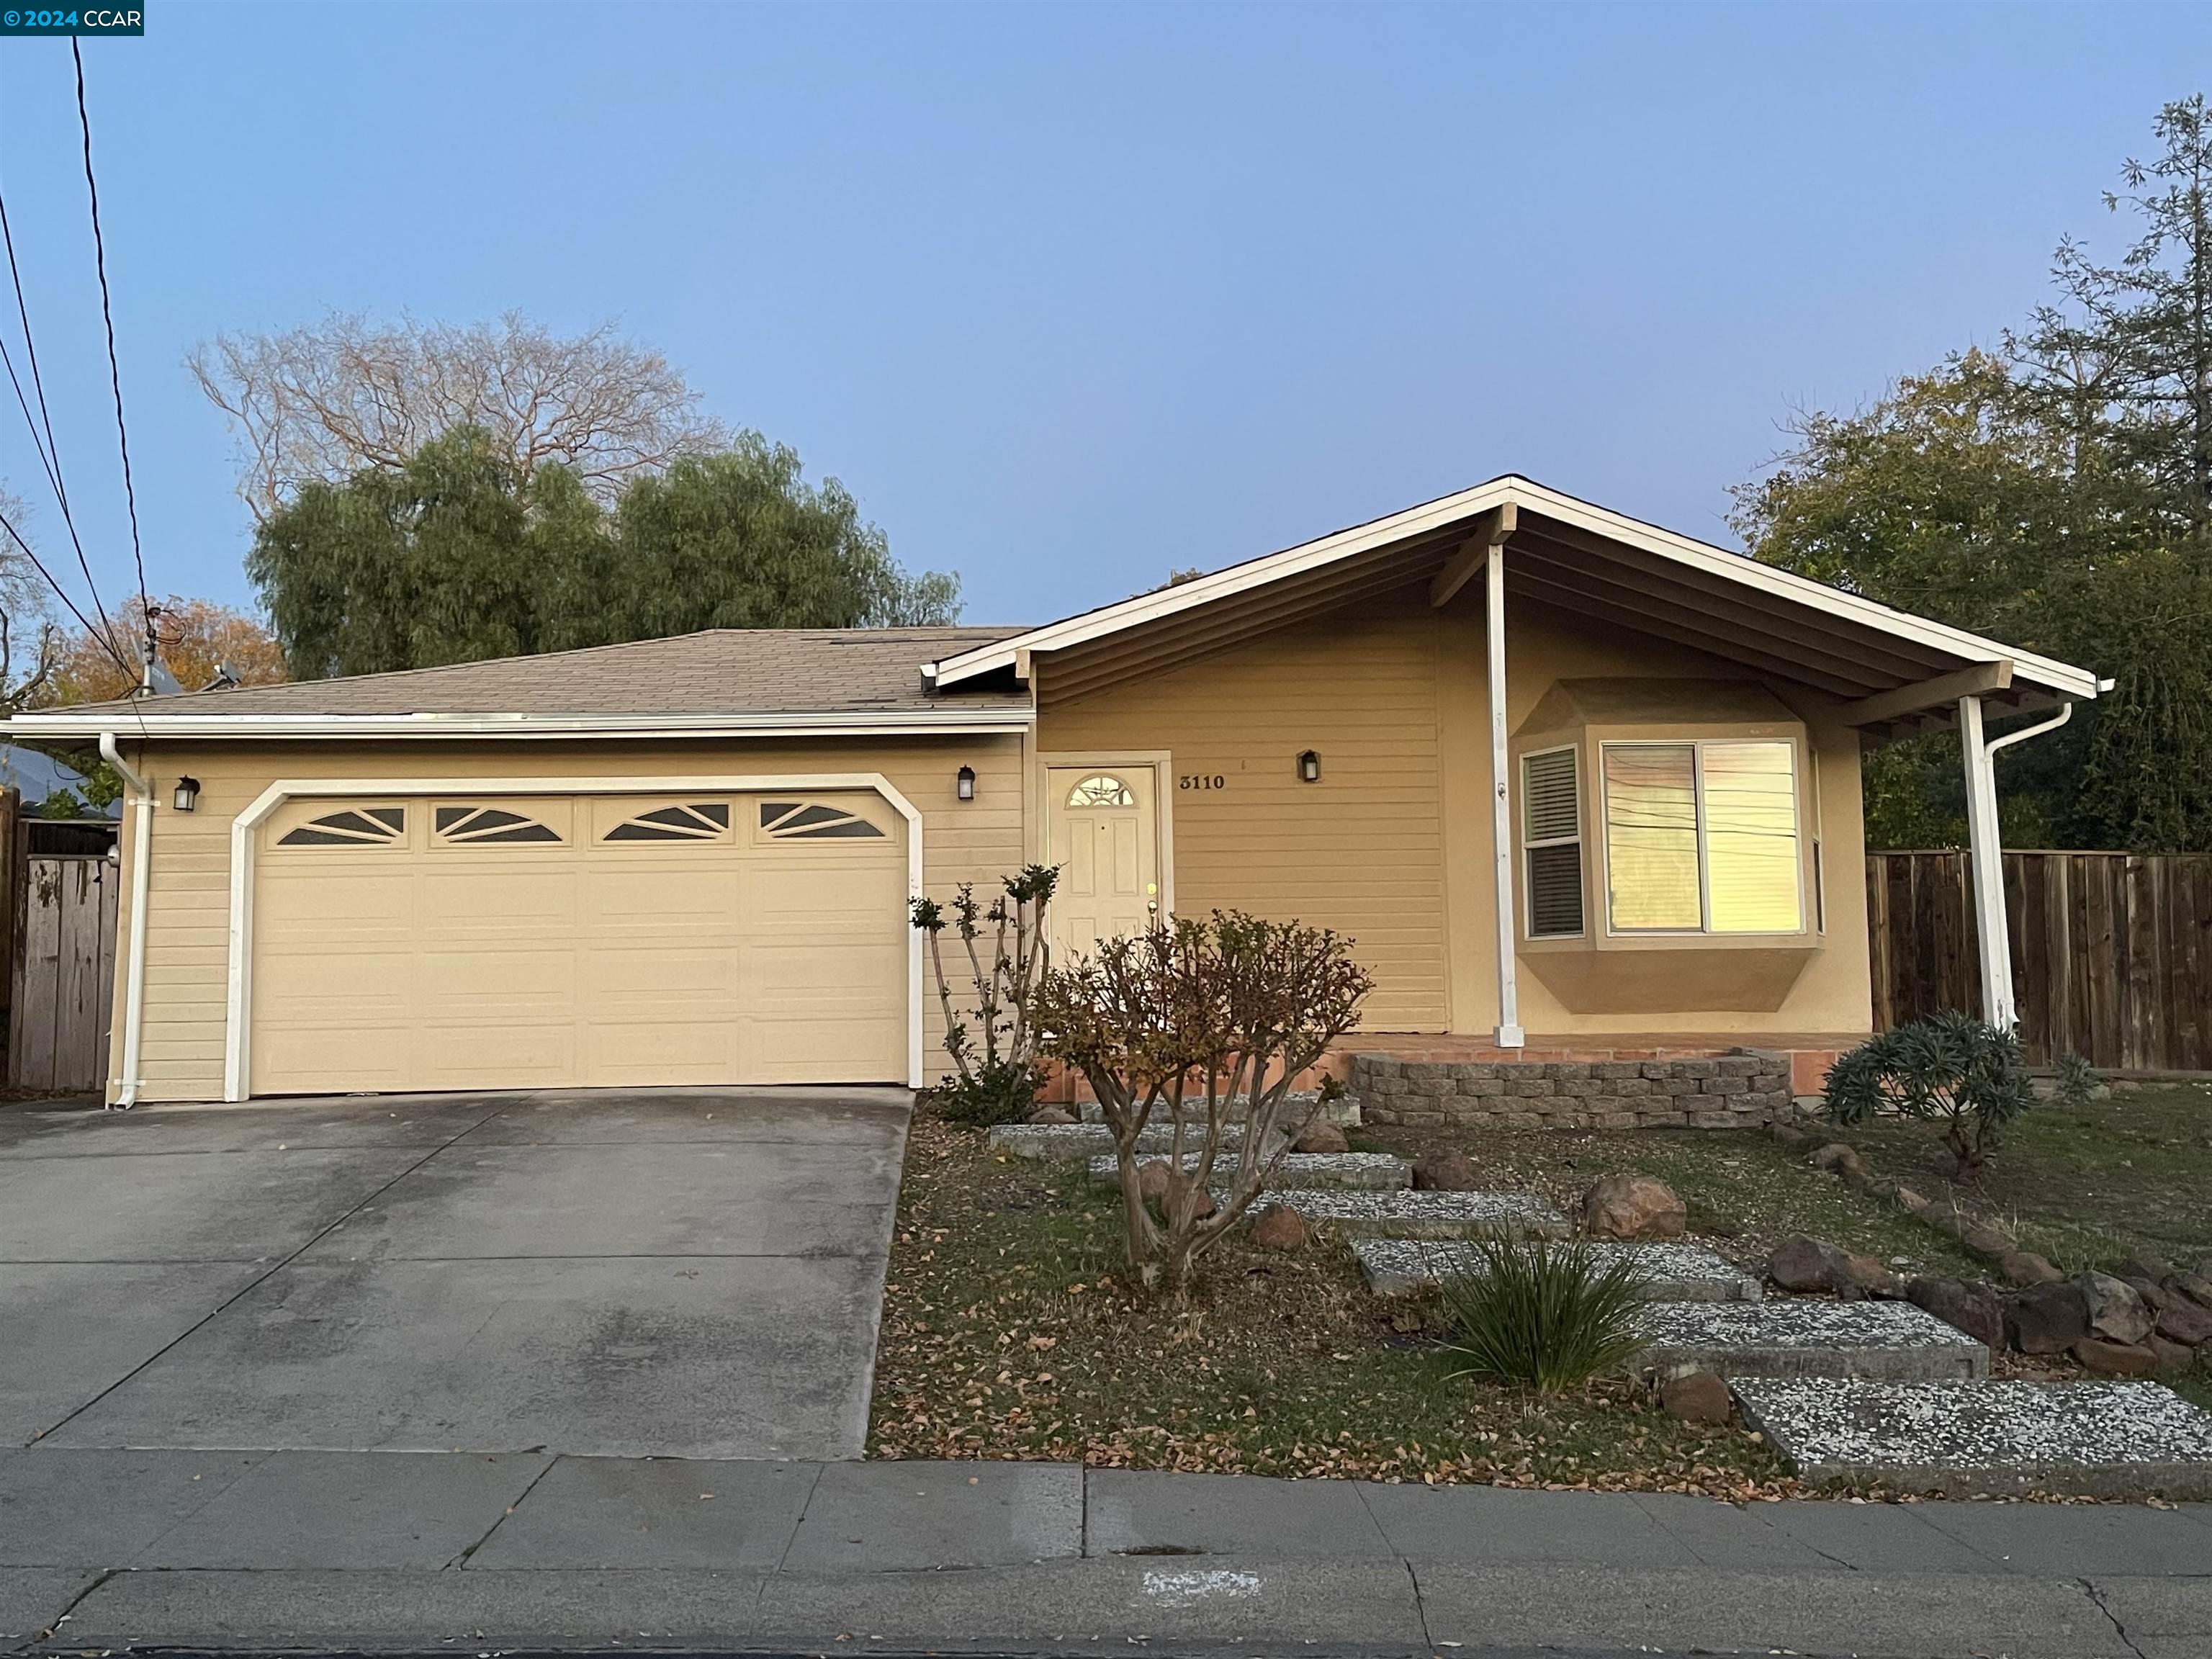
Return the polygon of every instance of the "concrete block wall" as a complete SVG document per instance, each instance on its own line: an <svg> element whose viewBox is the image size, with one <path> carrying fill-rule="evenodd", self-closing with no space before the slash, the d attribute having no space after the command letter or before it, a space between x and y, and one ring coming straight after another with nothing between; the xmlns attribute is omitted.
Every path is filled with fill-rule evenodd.
<svg viewBox="0 0 2212 1659"><path fill-rule="evenodd" d="M1357 1054L1352 1060L1351 1085L1368 1123L1416 1127L1480 1125L1564 1128L1755 1128L1792 1115L1790 1065L1784 1054L1742 1049L1716 1057L1644 1060L1445 1062L1402 1060L1388 1054Z"/></svg>

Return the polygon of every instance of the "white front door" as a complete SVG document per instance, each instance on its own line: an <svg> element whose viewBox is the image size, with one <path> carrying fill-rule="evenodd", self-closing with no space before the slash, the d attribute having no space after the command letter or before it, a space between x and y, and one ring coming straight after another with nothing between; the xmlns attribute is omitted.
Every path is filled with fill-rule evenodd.
<svg viewBox="0 0 2212 1659"><path fill-rule="evenodd" d="M1047 769L1046 860L1061 867L1048 916L1054 960L1061 963L1094 950L1101 939L1140 933L1160 914L1155 769L1150 763L1130 765L1054 766Z"/></svg>

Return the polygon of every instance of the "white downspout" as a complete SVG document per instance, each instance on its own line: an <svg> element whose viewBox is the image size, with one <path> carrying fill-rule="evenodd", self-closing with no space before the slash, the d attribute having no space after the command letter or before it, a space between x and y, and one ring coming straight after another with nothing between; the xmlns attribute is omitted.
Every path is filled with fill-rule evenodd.
<svg viewBox="0 0 2212 1659"><path fill-rule="evenodd" d="M1518 1017L1513 873L1514 854L1509 782L1509 752L1506 678L1504 541L1515 526L1515 510L1510 506L1502 510L1488 542L1486 572L1486 634L1493 802L1493 841L1499 1014L1493 1040L1501 1049L1524 1047L1526 1037Z"/></svg>
<svg viewBox="0 0 2212 1659"><path fill-rule="evenodd" d="M103 732L98 741L101 757L135 795L136 822L133 830L133 853L129 922L129 947L122 1015L124 1023L120 1084L113 1109L126 1110L137 1103L139 1093L143 997L147 951L146 936L154 802L149 781L124 761L113 732Z"/></svg>
<svg viewBox="0 0 2212 1659"><path fill-rule="evenodd" d="M1999 750L2055 730L2069 720L2073 705L2069 702L2052 719L1990 739L1984 738L1982 699L1978 695L1960 698L1959 711L1966 787L1970 854L1981 972L1983 1018L1989 1024L2005 1030L2017 1024L2002 880L2002 851L1991 758Z"/></svg>

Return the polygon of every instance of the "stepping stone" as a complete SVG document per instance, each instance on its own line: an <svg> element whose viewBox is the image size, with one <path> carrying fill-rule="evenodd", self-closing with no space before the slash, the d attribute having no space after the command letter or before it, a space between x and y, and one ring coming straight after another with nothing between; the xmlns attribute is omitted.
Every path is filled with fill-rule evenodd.
<svg viewBox="0 0 2212 1659"><path fill-rule="evenodd" d="M1570 1231L1566 1218L1547 1200L1535 1194L1513 1191L1478 1192L1311 1190L1285 1193L1279 1200L1315 1223L1328 1224L1351 1237L1409 1240L1452 1240L1485 1235L1565 1237ZM1226 1192L1217 1188L1216 1199L1224 1199Z"/></svg>
<svg viewBox="0 0 2212 1659"><path fill-rule="evenodd" d="M2008 1496L2031 1490L2087 1497L2212 1500L2212 1416L2160 1384L2145 1382L1845 1382L1775 1378L1731 1382L1747 1420L1808 1480L1879 1481L1908 1492L1939 1492L1952 1497Z"/></svg>
<svg viewBox="0 0 2212 1659"><path fill-rule="evenodd" d="M1650 1297L1661 1302L1754 1302L1762 1298L1762 1280L1699 1244L1657 1241L1647 1243L1594 1243L1588 1247L1601 1264L1619 1256L1632 1260L1644 1277ZM1360 1237L1352 1246L1370 1292L1382 1297L1405 1295L1429 1288L1444 1275L1478 1270L1482 1258L1473 1244Z"/></svg>
<svg viewBox="0 0 2212 1659"><path fill-rule="evenodd" d="M1725 1376L1852 1377L1895 1381L1960 1380L1987 1377L1990 1357L1984 1346L1912 1304L1898 1301L1844 1302L1788 1297L1753 1304L1678 1304L1651 1306L1643 1316L1651 1342L1633 1364L1668 1373L1690 1369L1709 1370Z"/></svg>
<svg viewBox="0 0 2212 1659"><path fill-rule="evenodd" d="M1411 1165L1407 1161L1391 1155L1370 1153L1313 1154L1288 1153L1276 1164L1267 1183L1271 1190L1331 1188L1372 1191L1411 1187ZM1111 1185L1118 1182L1117 1159L1107 1155L1092 1158L1087 1168L1093 1182ZM1213 1175L1226 1179L1237 1173L1238 1155L1229 1152L1215 1158ZM1183 1168L1194 1171L1201 1161L1198 1153L1185 1152Z"/></svg>
<svg viewBox="0 0 2212 1659"><path fill-rule="evenodd" d="M1346 1129L1360 1127L1363 1121L1359 1097L1346 1093L1319 1110L1310 1121L1332 1124ZM1305 1123L1317 1097L1316 1091L1295 1091L1286 1097L1279 1120L1285 1127ZM1103 1123L1103 1109L1093 1101L1080 1102L1075 1109L1079 1119L1086 1123Z"/></svg>
<svg viewBox="0 0 2212 1659"><path fill-rule="evenodd" d="M989 1129L988 1139L991 1150L1028 1160L1073 1160L1112 1156L1114 1145L1111 1131L1103 1124L1079 1123L1069 1125L1001 1125ZM1144 1153L1166 1153L1172 1146L1172 1127L1152 1125L1139 1133L1139 1148ZM1224 1126L1223 1145L1229 1146L1242 1145L1243 1126Z"/></svg>

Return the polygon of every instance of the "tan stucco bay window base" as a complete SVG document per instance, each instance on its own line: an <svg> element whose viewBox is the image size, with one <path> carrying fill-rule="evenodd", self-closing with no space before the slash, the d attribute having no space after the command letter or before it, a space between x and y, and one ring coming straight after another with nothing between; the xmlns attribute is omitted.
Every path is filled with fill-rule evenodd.
<svg viewBox="0 0 2212 1659"><path fill-rule="evenodd" d="M1769 1013L1780 1010L1818 951L1816 946L1750 946L1700 938L1679 945L1639 940L1632 949L1523 951L1520 959L1522 970L1532 975L1571 1013L1626 1016L1722 1010Z"/></svg>

